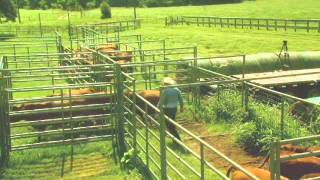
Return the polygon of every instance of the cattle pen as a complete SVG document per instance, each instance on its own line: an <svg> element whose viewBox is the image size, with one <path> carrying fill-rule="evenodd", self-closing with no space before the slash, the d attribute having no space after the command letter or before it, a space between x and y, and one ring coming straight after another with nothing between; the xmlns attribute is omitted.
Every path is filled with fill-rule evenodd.
<svg viewBox="0 0 320 180"><path fill-rule="evenodd" d="M279 164L279 140L285 144L287 138L297 138L304 135L301 129L307 129L310 135L318 134L317 128L311 129L312 121L303 122L290 117L289 104L299 102L318 107L320 105L257 85L253 80L262 80L266 77L252 78L248 77L236 78L212 71L198 66L199 61L203 59L198 57L198 49L194 47L170 47L165 40L144 40L141 35L122 35L119 27L105 25L97 26L76 26L72 36L65 40L57 31L52 42L52 48L48 49L48 44L42 43L36 44L42 52L35 51L31 53L28 49L35 44L29 42L22 45L24 50L17 52L18 45L8 46L8 51L0 60L0 79L1 121L1 166L7 166L11 155L18 151L69 145L72 159L75 144L102 141L112 141L115 159L121 158L127 150L133 149L134 153L142 162L154 179L231 179L225 175L224 169L210 157L218 157L227 164L234 167L253 179L259 179L242 165L225 155L212 145L182 125L164 115L163 109L142 94L146 91L153 92L160 95L162 90L169 87L161 85L163 77L174 77L179 84L170 87L178 87L183 93L184 98L191 109L191 118L195 120L206 119L222 119L226 112L217 112L212 115L207 106L207 99L214 97L219 107L228 96L235 97L239 109L246 114L248 119L252 116L260 116L255 104L262 103L263 107L272 106L275 118L266 120L265 124L270 124L274 130L273 138L277 139L271 147L273 161L270 169L274 179L280 179ZM179 140L165 129L168 122L174 124L184 139ZM171 145L170 140L179 144L187 153L182 153ZM16 132L15 128L32 127L32 132ZM184 140L190 139L196 145L191 148ZM203 95L202 88L208 89L210 95ZM319 136L313 136L306 139L313 140ZM254 123L260 123L261 116ZM315 155L309 152L306 156Z"/></svg>

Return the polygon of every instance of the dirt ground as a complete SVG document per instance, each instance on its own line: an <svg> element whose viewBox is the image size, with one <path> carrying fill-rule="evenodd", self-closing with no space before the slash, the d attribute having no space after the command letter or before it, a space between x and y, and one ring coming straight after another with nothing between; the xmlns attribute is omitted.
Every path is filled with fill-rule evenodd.
<svg viewBox="0 0 320 180"><path fill-rule="evenodd" d="M232 160L239 164L243 166L248 166L259 167L262 163L266 157L252 155L248 153L235 142L235 137L231 134L216 134L214 135L207 130L205 124L197 122L188 122L188 123L179 121L185 128L186 128L215 148L221 152ZM205 159L214 166L218 168L226 169L227 170L230 164L206 148L205 149ZM199 154L200 149L199 148L199 143L190 138L182 140L192 149Z"/></svg>

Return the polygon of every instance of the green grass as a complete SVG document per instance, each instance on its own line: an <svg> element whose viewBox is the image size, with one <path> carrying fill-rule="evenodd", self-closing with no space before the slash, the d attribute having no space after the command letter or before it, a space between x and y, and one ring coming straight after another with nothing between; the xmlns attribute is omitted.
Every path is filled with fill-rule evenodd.
<svg viewBox="0 0 320 180"><path fill-rule="evenodd" d="M64 179L102 179L106 178L119 179L141 179L141 175L136 172L130 174L120 169L118 164L116 164L112 159L112 147L110 142L101 142L97 143L78 145L74 146L75 151L73 165L73 169L71 170L70 150L72 149L69 146L30 150L12 153L9 165L4 171L2 179L60 179L62 170L63 158L65 154L64 173Z"/></svg>
<svg viewBox="0 0 320 180"><path fill-rule="evenodd" d="M306 0L302 4L300 0L259 0L255 1L245 1L244 3L223 5L199 6L174 7L156 8L138 8L138 14L140 18L152 19L142 23L142 28L134 33L140 33L150 39L166 39L169 47L176 46L198 46L199 50L200 56L209 56L225 54L247 54L261 52L278 52L282 46L282 42L285 38L289 43L289 51L296 51L320 50L319 33L307 33L302 30L295 33L291 30L287 32L281 31L252 30L244 29L210 28L190 26L169 27L165 28L163 19L156 19L168 16L186 15L207 16L234 17L249 17L272 18L303 19L313 19L318 18L320 2L312 0ZM42 14L42 25L58 25L67 24L67 16L66 12L59 10L21 10L22 17L24 22L23 25L38 25L38 13ZM79 12L71 12L71 20L72 24L78 24L111 21L109 20L101 20L99 9L86 11L82 19ZM113 8L113 18L110 20L117 20L132 17L133 10L130 8Z"/></svg>

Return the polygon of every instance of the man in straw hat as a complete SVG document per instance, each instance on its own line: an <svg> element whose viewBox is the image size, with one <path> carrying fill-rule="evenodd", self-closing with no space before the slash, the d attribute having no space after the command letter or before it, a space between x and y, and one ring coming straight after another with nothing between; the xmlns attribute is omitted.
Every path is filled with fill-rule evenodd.
<svg viewBox="0 0 320 180"><path fill-rule="evenodd" d="M180 106L180 111L183 112L183 101L182 97L181 92L178 88L174 88L168 87L169 88L165 88L161 93L159 104L163 108L164 114L170 118L170 119L175 120L176 115L177 111L178 107L177 109L178 103ZM167 120L166 123L168 131L175 137L180 140L182 140L181 139L177 130L174 124ZM165 86L172 85L176 84L175 80L169 77L167 77L163 79L163 85ZM174 143L176 143L175 140Z"/></svg>

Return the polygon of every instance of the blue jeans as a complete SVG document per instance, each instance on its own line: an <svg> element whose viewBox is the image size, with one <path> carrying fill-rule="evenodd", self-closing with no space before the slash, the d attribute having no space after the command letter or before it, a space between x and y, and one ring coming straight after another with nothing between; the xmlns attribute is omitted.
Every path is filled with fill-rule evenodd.
<svg viewBox="0 0 320 180"><path fill-rule="evenodd" d="M170 133L171 134L176 138L180 140L181 140L181 139L177 130L174 124L167 120L166 119L166 123L167 129ZM175 120L176 115L177 111L177 108L163 108L164 112L164 114L173 120Z"/></svg>

